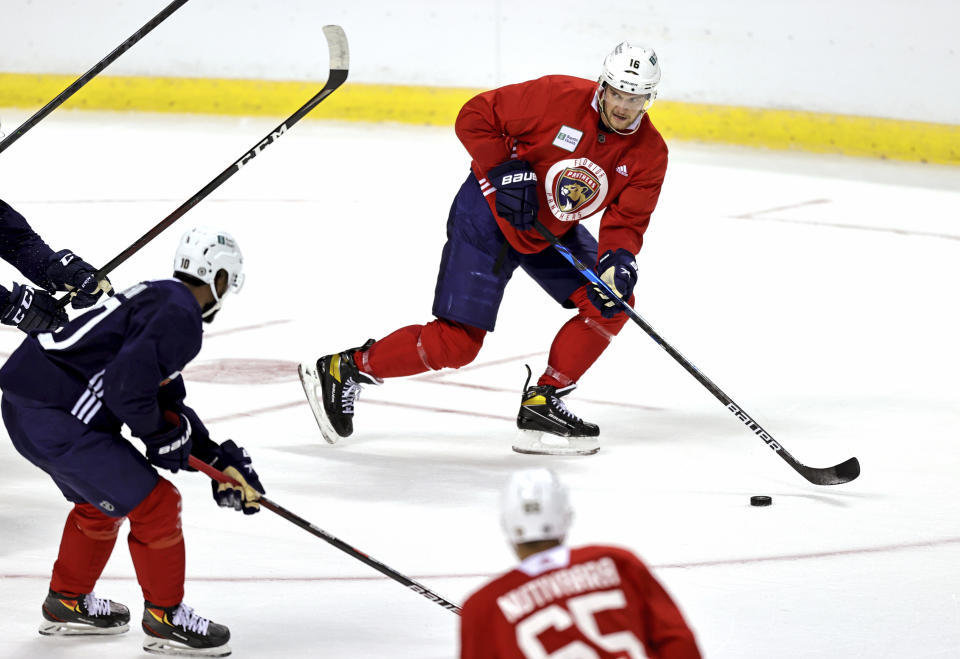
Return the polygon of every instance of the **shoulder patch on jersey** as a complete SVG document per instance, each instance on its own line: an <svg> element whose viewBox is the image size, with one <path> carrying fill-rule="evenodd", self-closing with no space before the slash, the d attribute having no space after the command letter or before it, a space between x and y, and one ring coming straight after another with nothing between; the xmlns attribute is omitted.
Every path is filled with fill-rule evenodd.
<svg viewBox="0 0 960 659"><path fill-rule="evenodd" d="M141 282L130 287L122 291L121 294L127 299L129 299L144 291L148 285L146 282Z"/></svg>
<svg viewBox="0 0 960 659"><path fill-rule="evenodd" d="M577 129L562 125L552 144L570 152L575 150L583 136L583 132Z"/></svg>
<svg viewBox="0 0 960 659"><path fill-rule="evenodd" d="M600 166L585 157L560 161L551 166L546 175L545 188L549 209L559 221L577 221L596 211L604 201L608 190L608 182L606 173Z"/></svg>

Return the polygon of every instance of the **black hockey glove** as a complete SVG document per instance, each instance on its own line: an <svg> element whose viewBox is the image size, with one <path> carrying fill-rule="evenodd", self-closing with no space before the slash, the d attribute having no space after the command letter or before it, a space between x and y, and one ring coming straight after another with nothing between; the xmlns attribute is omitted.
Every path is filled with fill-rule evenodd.
<svg viewBox="0 0 960 659"><path fill-rule="evenodd" d="M244 514L249 515L259 512L260 508L259 498L265 491L256 472L252 466L252 461L247 451L241 447L237 446L233 440L228 440L219 446L216 457L209 464L242 484L242 487L212 480L212 492L215 500L219 506L243 511Z"/></svg>
<svg viewBox="0 0 960 659"><path fill-rule="evenodd" d="M615 251L608 249L598 261L597 272L603 282L607 284L621 299L629 300L632 294L638 278L638 270L634 255L626 249L619 248ZM622 312L622 306L607 296L600 287L594 284L588 284L587 289L588 297L593 305L599 310L604 318L611 318Z"/></svg>
<svg viewBox="0 0 960 659"><path fill-rule="evenodd" d="M49 261L46 272L47 277L56 290L67 290L76 291L71 300L72 308L79 309L86 308L95 304L103 292L107 291L109 295L113 295L112 285L106 277L99 281L96 276L96 269L69 250L65 249L54 254Z"/></svg>
<svg viewBox="0 0 960 659"><path fill-rule="evenodd" d="M59 305L56 299L41 289L35 289L29 286L14 283L7 302L0 309L0 323L16 326L25 332L37 332L57 330L68 322L68 316Z"/></svg>
<svg viewBox="0 0 960 659"><path fill-rule="evenodd" d="M146 446L146 457L151 464L175 473L179 470L187 467L192 446L191 429L191 424L186 416L169 411L163 411L164 419L169 425L153 433L143 436L142 440Z"/></svg>
<svg viewBox="0 0 960 659"><path fill-rule="evenodd" d="M537 217L539 205L537 190L537 178L530 164L522 160L510 160L493 167L487 174L488 181L496 188L495 197L496 212L518 230L527 230L532 228Z"/></svg>

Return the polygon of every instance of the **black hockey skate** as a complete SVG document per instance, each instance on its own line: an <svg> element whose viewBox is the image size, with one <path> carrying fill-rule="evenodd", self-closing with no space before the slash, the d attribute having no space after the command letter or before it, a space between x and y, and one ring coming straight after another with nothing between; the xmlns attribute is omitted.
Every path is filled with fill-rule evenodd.
<svg viewBox="0 0 960 659"><path fill-rule="evenodd" d="M225 626L213 622L200 616L190 607L182 603L171 607L161 607L145 601L142 627L146 636L142 648L149 653L185 656L214 657L223 657L231 654L231 649L227 644L230 637L229 629Z"/></svg>
<svg viewBox="0 0 960 659"><path fill-rule="evenodd" d="M513 447L514 451L522 453L561 455L586 455L596 453L599 449L599 429L597 425L585 421L570 412L561 398L577 387L573 384L559 389L551 385L529 386L532 373L527 365L528 375L516 424L521 431Z"/></svg>
<svg viewBox="0 0 960 659"><path fill-rule="evenodd" d="M356 402L363 384L380 384L382 381L360 371L352 358L354 352L368 349L375 342L371 338L364 345L339 353L320 357L314 366L303 363L299 365L299 373L305 394L324 438L329 444L334 444L341 438L349 437L353 431L352 419Z"/></svg>
<svg viewBox="0 0 960 659"><path fill-rule="evenodd" d="M42 606L43 619L38 630L41 635L107 635L120 634L128 631L130 615L127 607L107 599L97 598L92 592L86 595L70 596L50 590Z"/></svg>

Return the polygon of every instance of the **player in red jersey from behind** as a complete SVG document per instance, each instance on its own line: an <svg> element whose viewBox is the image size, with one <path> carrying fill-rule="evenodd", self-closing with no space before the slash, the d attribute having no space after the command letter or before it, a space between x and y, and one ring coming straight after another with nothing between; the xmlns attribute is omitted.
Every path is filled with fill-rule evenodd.
<svg viewBox="0 0 960 659"><path fill-rule="evenodd" d="M570 548L562 543L573 517L567 493L551 470L532 469L515 472L504 491L501 514L504 529L522 563L472 594L462 607L460 659L697 659L701 656L692 633L677 606L639 558L625 549L599 545Z"/></svg>
<svg viewBox="0 0 960 659"><path fill-rule="evenodd" d="M655 98L660 76L659 62L653 49L623 42L605 58L599 82L557 74L484 92L465 103L456 121L456 133L472 158L471 170L451 206L435 291L432 322L404 327L379 340L301 365L300 373L306 395L326 441L333 443L352 434L355 402L361 387L384 379L467 365L477 356L487 332L492 332L507 283L520 267L556 302L578 312L557 332L550 349L547 367L533 386L524 385L517 423L521 431L513 449L523 453L588 454L599 450L599 427L572 414L563 401L628 320L618 303L583 281L582 277L549 243L535 227L538 221L583 263L595 264L598 274L620 297L632 303L638 272L635 257L658 199L667 166L667 147L646 113ZM580 222L603 212L596 239Z"/></svg>

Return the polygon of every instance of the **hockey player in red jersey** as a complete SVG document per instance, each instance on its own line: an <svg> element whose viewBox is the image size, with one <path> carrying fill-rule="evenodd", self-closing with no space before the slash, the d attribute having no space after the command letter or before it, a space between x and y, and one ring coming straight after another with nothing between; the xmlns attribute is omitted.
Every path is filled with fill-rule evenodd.
<svg viewBox="0 0 960 659"><path fill-rule="evenodd" d="M551 347L547 367L534 386L524 386L517 426L524 431L514 448L522 453L589 454L599 450L599 428L570 412L562 401L628 320L618 305L591 286L553 249L534 226L538 220L583 262L596 264L598 273L621 297L631 302L638 275L635 258L657 201L667 165L667 147L646 113L656 96L661 71L654 50L624 42L605 58L599 82L557 74L484 92L465 103L456 121L456 133L472 158L471 171L451 206L434 298L432 323L404 327L381 339L300 366L305 393L326 440L331 443L352 433L354 406L360 387L390 378L467 365L477 356L486 333L493 330L505 287L519 266L558 303L578 313L558 331ZM597 241L580 222L603 211Z"/></svg>
<svg viewBox="0 0 960 659"><path fill-rule="evenodd" d="M670 596L636 556L625 549L596 545L572 548L562 544L573 517L566 490L553 473L545 469L530 469L514 473L503 494L500 513L504 529L521 562L517 568L499 577L472 594L462 607L460 659L547 659L551 657L575 657L579 659L696 659L701 657L693 635Z"/></svg>

